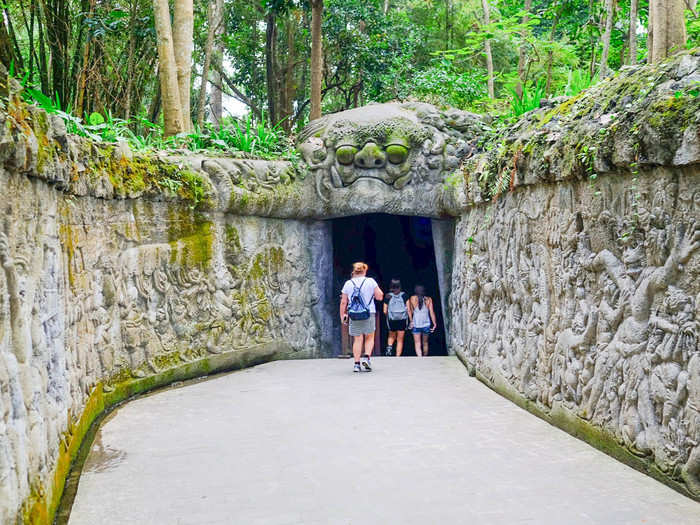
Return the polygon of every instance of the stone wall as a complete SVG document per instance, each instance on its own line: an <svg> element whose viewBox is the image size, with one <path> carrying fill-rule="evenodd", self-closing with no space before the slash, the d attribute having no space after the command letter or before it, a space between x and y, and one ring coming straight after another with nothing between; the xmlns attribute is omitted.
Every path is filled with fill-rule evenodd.
<svg viewBox="0 0 700 525"><path fill-rule="evenodd" d="M700 496L700 417L697 410L700 406L700 230L696 221L700 207L700 172L659 170L639 177L634 190L623 176L603 177L592 186L585 181L530 187L507 194L496 203L476 207L458 222L452 297L451 345L481 378L501 392L549 416L558 411L558 418L569 416L565 428L585 438L589 426L603 431L602 440L608 439L648 462L670 479L683 484Z"/></svg>
<svg viewBox="0 0 700 525"><path fill-rule="evenodd" d="M478 377L498 391L542 417L695 498L700 498L700 146L700 52L695 51L652 68L630 68L579 96L529 114L494 141L492 149L466 162L464 186L454 189L469 202L457 224L451 302L451 346Z"/></svg>
<svg viewBox="0 0 700 525"><path fill-rule="evenodd" d="M4 139L0 148L0 345L0 523L45 522L53 515L70 463L89 424L101 410L136 393L179 379L204 375L217 370L232 369L280 357L320 357L324 350L323 324L327 278L319 271L309 272L321 260L318 247L327 245L328 229L324 223L229 215L208 204L209 183L205 177L179 170L169 176L178 190L203 188L198 198L186 192L167 192L142 180L149 170L171 169L109 148L85 149L86 143L65 135L59 123L32 109L18 107L6 117ZM57 149L46 160L46 145Z"/></svg>
<svg viewBox="0 0 700 525"><path fill-rule="evenodd" d="M13 99L11 84L0 120L0 522L47 523L53 517L71 463L90 424L105 409L133 395L178 380L284 357L328 356L337 304L332 288L331 233L327 217L380 212L458 219L432 222L450 347L481 380L530 410L684 492L700 498L700 228L700 52L694 51L653 67L628 69L573 98L547 102L488 142L485 121L466 112L417 103L383 104L324 117L304 130L297 160L275 161L176 152L136 155L123 145L98 144L67 134L63 121Z"/></svg>

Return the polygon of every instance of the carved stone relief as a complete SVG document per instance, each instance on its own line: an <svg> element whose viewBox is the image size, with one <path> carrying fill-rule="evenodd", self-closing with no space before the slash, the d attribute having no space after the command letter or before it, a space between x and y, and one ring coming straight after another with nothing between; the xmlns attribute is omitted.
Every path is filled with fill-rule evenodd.
<svg viewBox="0 0 700 525"><path fill-rule="evenodd" d="M78 199L58 193L42 182L0 172L0 183L7 198L0 207L5 222L0 225L0 503L0 522L11 522L30 493L49 486L63 436L83 411L87 398L98 383L108 393L119 385L215 355L282 348L286 357L320 356L319 284L308 270L312 265L309 238L314 223L196 213L178 205L137 201Z"/></svg>
<svg viewBox="0 0 700 525"><path fill-rule="evenodd" d="M661 172L637 181L638 189L631 195L623 178L611 176L595 183L569 183L508 194L496 203L475 208L457 224L452 300L452 348L463 353L468 363L494 385L501 385L547 410L556 405L604 430L637 455L651 457L658 468L672 478L685 482L690 491L700 495L700 439L697 414L698 359L700 270L700 231L698 206L681 197L699 186L697 174L677 177ZM532 198L547 204L540 213L530 214L527 202Z"/></svg>

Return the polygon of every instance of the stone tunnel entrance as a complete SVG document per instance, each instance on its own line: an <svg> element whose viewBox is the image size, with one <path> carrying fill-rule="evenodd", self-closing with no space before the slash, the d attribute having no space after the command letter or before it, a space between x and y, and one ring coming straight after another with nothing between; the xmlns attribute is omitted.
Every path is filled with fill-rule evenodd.
<svg viewBox="0 0 700 525"><path fill-rule="evenodd" d="M352 262L363 261L369 265L368 276L373 277L386 293L391 278L400 278L404 292L412 295L415 284L423 284L434 302L438 328L430 337L430 355L447 355L447 340L443 312L444 302L442 297L433 232L433 222L430 218L401 216L382 214L368 214L332 219L334 323L333 328L334 352L336 356L348 352L347 334L343 335L337 312L342 286L349 276ZM386 320L381 305L377 305L379 313L374 354L379 355L385 349L388 334ZM403 356L415 356L414 344L410 332L406 332Z"/></svg>

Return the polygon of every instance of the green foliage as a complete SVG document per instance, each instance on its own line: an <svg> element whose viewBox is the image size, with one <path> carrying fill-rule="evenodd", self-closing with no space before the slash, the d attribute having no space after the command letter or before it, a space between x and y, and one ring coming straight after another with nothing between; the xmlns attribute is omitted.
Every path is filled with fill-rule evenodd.
<svg viewBox="0 0 700 525"><path fill-rule="evenodd" d="M2 21L11 40L9 55L13 75L23 78L26 99L65 119L69 131L107 141L126 139L137 149L184 147L196 149L234 150L264 156L287 154L290 148L284 134L300 129L308 118L310 91L310 0L255 0L251 2L224 0L223 29L216 39L220 52L214 60L224 72L223 92L247 106L254 115L269 114L273 123L260 119L229 120L221 130L208 127L185 136L164 139L160 128L156 41L151 0L100 2L60 1L62 9L48 17L40 4L6 1ZM525 0L489 0L491 23L485 24L482 1L392 0L384 13L385 0L325 0L323 18L323 113L330 113L374 102L412 98L492 114L502 123L537 105L539 98L561 95L575 95L595 83L600 66L606 2L583 0L532 0L529 12L524 11ZM607 66L614 71L629 62L629 30L637 28L638 53L631 63L640 63L645 59L649 0L640 0L637 21L631 23L628 2L617 2ZM194 3L194 71L200 73L209 26L206 1ZM700 45L700 19L688 9L685 13L689 48ZM494 67L495 99L486 95L485 41L490 43ZM197 109L200 78L194 74L193 110ZM512 95L518 85L524 89L524 99Z"/></svg>
<svg viewBox="0 0 700 525"><path fill-rule="evenodd" d="M568 96L573 96L577 95L582 91L590 87L598 82L598 76L590 77L587 72L578 69L576 70L570 70L568 77L567 84L564 90L564 94Z"/></svg>
<svg viewBox="0 0 700 525"><path fill-rule="evenodd" d="M514 88L509 88L511 98L510 101L512 113L513 116L517 117L540 106L540 102L545 94L545 84L543 80L541 80L533 88L523 87L522 95L519 95Z"/></svg>
<svg viewBox="0 0 700 525"><path fill-rule="evenodd" d="M208 123L203 130L165 138L162 125L152 123L142 116L137 117L128 121L114 117L110 111L106 115L96 112L91 113L85 121L71 114L70 109L62 110L58 98L52 99L36 89L25 87L22 94L26 102L35 104L48 113L60 116L66 124L68 132L100 142L126 141L134 151L163 149L215 150L234 153L241 152L265 158L281 158L296 159L297 155L290 140L281 129L281 122L273 126L263 118L256 121L250 114L241 121L227 118L219 129ZM135 133L132 128L143 129L143 133Z"/></svg>
<svg viewBox="0 0 700 525"><path fill-rule="evenodd" d="M410 79L405 84L406 89L405 93L418 99L437 104L465 108L471 107L472 103L485 95L485 80L483 74L475 70L461 71L456 68L452 60L441 59L433 62L430 67L418 72Z"/></svg>

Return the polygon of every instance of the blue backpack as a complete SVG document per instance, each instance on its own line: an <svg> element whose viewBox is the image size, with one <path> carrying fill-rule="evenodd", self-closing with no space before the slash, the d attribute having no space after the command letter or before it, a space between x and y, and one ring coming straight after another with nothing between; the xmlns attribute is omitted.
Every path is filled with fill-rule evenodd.
<svg viewBox="0 0 700 525"><path fill-rule="evenodd" d="M367 279L364 279L358 288L352 280L353 286L353 291L349 299L348 314L351 320L359 321L368 319L370 316L370 312L361 295L361 289Z"/></svg>

